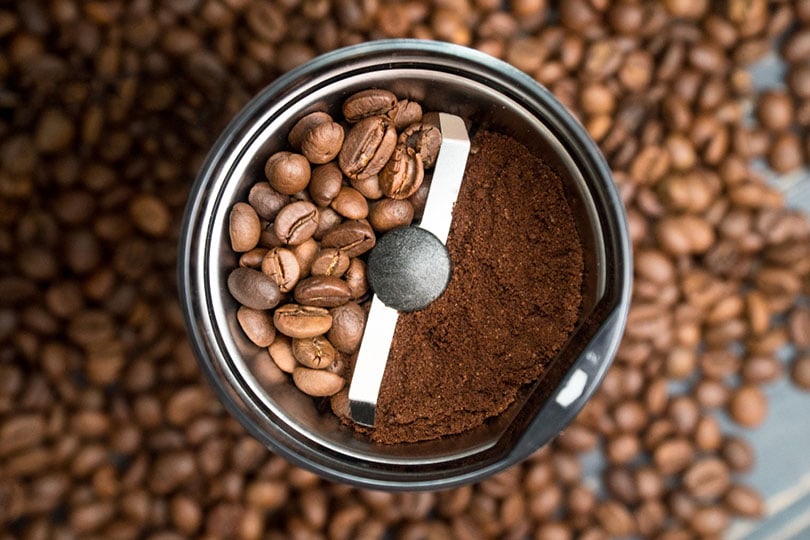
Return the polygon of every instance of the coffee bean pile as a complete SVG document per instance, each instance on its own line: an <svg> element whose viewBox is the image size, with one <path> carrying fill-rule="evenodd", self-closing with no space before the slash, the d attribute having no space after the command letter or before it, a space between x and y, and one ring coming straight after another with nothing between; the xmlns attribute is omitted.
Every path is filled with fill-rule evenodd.
<svg viewBox="0 0 810 540"><path fill-rule="evenodd" d="M237 538L582 538L592 540L633 535L670 539L721 536L733 519L762 517L764 501L744 482L756 459L745 438L725 433L712 413L718 412L749 428L768 419L764 387L788 371L800 388L809 388L808 295L810 291L810 234L806 217L791 209L750 163L762 157L780 172L807 165L809 1L675 0L654 1L548 0L404 0L279 0L132 0L20 0L0 7L0 334L0 529L7 538L178 538L200 536ZM635 258L634 298L626 338L599 392L562 436L525 462L476 485L435 493L382 493L327 483L269 453L225 413L203 380L185 337L176 295L175 264L179 222L192 180L225 122L269 80L323 51L372 39L405 36L440 39L475 47L507 60L547 86L577 114L609 159L628 211ZM747 67L775 45L788 66L786 84L756 95ZM597 449L605 460L601 492L583 479L579 454Z"/></svg>
<svg viewBox="0 0 810 540"><path fill-rule="evenodd" d="M350 357L358 351L363 336L370 297L364 255L376 245L376 234L411 224L414 216L422 214L429 182L424 184L426 171L434 166L442 139L436 112L424 115L420 105L381 89L368 89L348 97L341 108L346 127L321 110L307 114L293 126L287 138L293 151L281 150L266 159L265 177L252 186L246 202L234 203L229 217L230 248L241 254L238 267L230 272L227 285L232 296L241 304L236 315L244 334L256 345L268 348L271 358L281 370L292 375L293 382L302 392L315 397L333 396L343 389L350 370Z"/></svg>

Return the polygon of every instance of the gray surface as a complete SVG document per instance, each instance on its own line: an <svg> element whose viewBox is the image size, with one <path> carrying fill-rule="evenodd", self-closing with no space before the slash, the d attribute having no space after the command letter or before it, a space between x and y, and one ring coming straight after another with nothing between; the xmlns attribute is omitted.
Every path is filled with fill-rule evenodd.
<svg viewBox="0 0 810 540"><path fill-rule="evenodd" d="M413 226L394 229L386 233L379 238L368 259L368 279L372 289L380 300L389 307L406 312L424 309L440 296L447 287L450 277L450 259L446 248L442 242L431 233L419 227Z"/></svg>

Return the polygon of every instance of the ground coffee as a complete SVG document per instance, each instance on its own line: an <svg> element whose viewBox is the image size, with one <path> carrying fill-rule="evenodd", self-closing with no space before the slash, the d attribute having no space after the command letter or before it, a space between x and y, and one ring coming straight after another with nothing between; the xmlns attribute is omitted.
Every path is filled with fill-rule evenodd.
<svg viewBox="0 0 810 540"><path fill-rule="evenodd" d="M377 423L371 437L381 443L415 442L463 432L504 411L514 400L520 387L539 378L572 331L580 312L582 296L583 253L574 218L564 196L561 178L545 161L509 136L482 130L474 138L465 176L455 207L453 223L447 244L454 271L446 293L424 310L400 315L378 402Z"/></svg>

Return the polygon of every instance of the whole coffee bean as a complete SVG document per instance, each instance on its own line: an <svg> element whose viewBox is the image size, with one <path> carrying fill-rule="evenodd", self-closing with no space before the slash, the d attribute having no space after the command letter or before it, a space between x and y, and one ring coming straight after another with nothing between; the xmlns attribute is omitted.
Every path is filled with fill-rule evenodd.
<svg viewBox="0 0 810 540"><path fill-rule="evenodd" d="M634 478L636 485L636 489L639 496L642 500L656 499L660 497L664 489L664 481L661 475L657 472L655 468L651 466L645 466L639 468L634 471Z"/></svg>
<svg viewBox="0 0 810 540"><path fill-rule="evenodd" d="M805 61L792 65L788 71L787 80L791 94L800 99L806 99L810 98L810 62Z"/></svg>
<svg viewBox="0 0 810 540"><path fill-rule="evenodd" d="M632 535L635 530L635 524L632 516L626 507L617 501L607 500L598 504L594 514L597 521L608 534L614 537L624 537Z"/></svg>
<svg viewBox="0 0 810 540"><path fill-rule="evenodd" d="M759 95L756 107L756 113L757 119L763 127L769 130L776 131L783 131L789 129L793 121L794 110L791 98L786 92L778 90L766 90Z"/></svg>
<svg viewBox="0 0 810 540"><path fill-rule="evenodd" d="M384 116L394 111L398 104L398 99L394 94L386 90L380 89L369 89L358 92L347 98L343 105L342 110L345 119L351 123L355 123L365 118L376 116Z"/></svg>
<svg viewBox="0 0 810 540"><path fill-rule="evenodd" d="M383 197L382 189L380 188L378 175L371 175L371 176L355 179L350 179L351 186L361 193L365 197L370 200L376 200Z"/></svg>
<svg viewBox="0 0 810 540"><path fill-rule="evenodd" d="M353 126L346 136L341 150L338 157L338 163L343 173L351 179L360 179L378 174L392 155L396 146L397 134L390 120L381 116L375 116L361 120Z"/></svg>
<svg viewBox="0 0 810 540"><path fill-rule="evenodd" d="M292 245L297 245L312 237L318 227L319 214L316 206L308 201L298 201L285 206L278 214L274 223L274 232L285 244Z"/></svg>
<svg viewBox="0 0 810 540"><path fill-rule="evenodd" d="M335 349L327 338L322 335L308 338L297 338L292 340L292 351L297 361L303 366L314 369L324 369L331 365L335 359Z"/></svg>
<svg viewBox="0 0 810 540"><path fill-rule="evenodd" d="M268 348L268 352L272 360L280 369L286 373L292 373L295 368L298 364L292 349L292 343L290 338L285 335L279 334Z"/></svg>
<svg viewBox="0 0 810 540"><path fill-rule="evenodd" d="M367 200L360 192L353 188L344 186L340 190L338 194L331 203L331 207L342 216L348 219L363 219L367 217L369 209Z"/></svg>
<svg viewBox="0 0 810 540"><path fill-rule="evenodd" d="M331 207L327 207L319 209L319 214L318 227L312 237L319 241L329 231L338 225L343 222L343 217Z"/></svg>
<svg viewBox="0 0 810 540"><path fill-rule="evenodd" d="M277 284L268 276L259 271L248 268L238 267L229 274L227 281L228 288L232 296L243 305L256 310L264 310L274 308L280 301L282 296Z"/></svg>
<svg viewBox="0 0 810 540"><path fill-rule="evenodd" d="M425 169L431 169L434 165L440 149L442 141L442 137L440 129L435 125L423 123L409 125L399 136L398 143L413 149L420 158Z"/></svg>
<svg viewBox="0 0 810 540"><path fill-rule="evenodd" d="M315 276L328 276L341 277L348 270L351 260L343 251L335 248L325 248L317 253L312 261L311 274Z"/></svg>
<svg viewBox="0 0 810 540"><path fill-rule="evenodd" d="M337 248L343 251L350 257L356 257L368 251L373 248L376 242L376 238L371 227L367 222L358 220L349 220L329 230L323 237L321 243L322 247L329 248Z"/></svg>
<svg viewBox="0 0 810 540"><path fill-rule="evenodd" d="M318 253L319 249L318 243L313 239L311 238L293 247L293 251L298 261L300 272L300 278L306 277L310 274L315 255Z"/></svg>
<svg viewBox="0 0 810 540"><path fill-rule="evenodd" d="M326 163L328 164L318 166L312 170L309 188L309 192L314 202L320 206L329 206L341 190L343 175L336 163Z"/></svg>
<svg viewBox="0 0 810 540"><path fill-rule="evenodd" d="M257 269L260 268L263 260L268 251L268 248L258 247L242 254L239 259L239 266Z"/></svg>
<svg viewBox="0 0 810 540"><path fill-rule="evenodd" d="M272 249L267 252L261 264L261 271L268 276L278 285L279 289L282 293L288 292L294 288L300 277L301 273L298 260L293 251L289 249L277 247Z"/></svg>
<svg viewBox="0 0 810 540"><path fill-rule="evenodd" d="M633 472L629 468L621 467L610 467L604 473L604 484L610 495L616 498L623 503L629 505L633 505L638 502L639 496L636 483L633 476Z"/></svg>
<svg viewBox="0 0 810 540"><path fill-rule="evenodd" d="M685 472L683 478L684 487L699 501L710 502L722 496L730 486L731 482L730 472L726 463L717 458L712 457L702 458L693 463Z"/></svg>
<svg viewBox="0 0 810 540"><path fill-rule="evenodd" d="M328 123L333 121L332 117L327 112L315 111L303 117L293 126L288 135L288 140L291 146L296 150L300 150L304 141L306 135L316 126L323 123Z"/></svg>
<svg viewBox="0 0 810 540"><path fill-rule="evenodd" d="M332 326L326 335L329 340L335 347L338 351L348 354L352 354L358 350L365 329L366 315L365 311L355 302L350 301L341 306L331 309L330 313L332 316Z"/></svg>
<svg viewBox="0 0 810 540"><path fill-rule="evenodd" d="M683 395L672 398L668 407L668 412L669 416L673 421L678 432L684 435L691 434L700 418L701 414L700 408L696 401L689 396Z"/></svg>
<svg viewBox="0 0 810 540"><path fill-rule="evenodd" d="M761 495L755 490L747 486L739 485L733 485L726 493L724 499L725 504L732 514L750 519L759 519L763 517L765 513L765 505Z"/></svg>
<svg viewBox="0 0 810 540"><path fill-rule="evenodd" d="M301 144L301 152L312 164L324 164L329 162L337 156L342 146L344 138L343 126L335 122L322 122L311 128L306 134Z"/></svg>
<svg viewBox="0 0 810 540"><path fill-rule="evenodd" d="M782 46L782 55L787 62L792 63L797 63L805 60L810 57L810 28L805 27L796 32L787 39Z"/></svg>
<svg viewBox="0 0 810 540"><path fill-rule="evenodd" d="M759 387L750 385L744 385L735 390L730 397L728 405L728 411L732 419L742 426L751 428L759 426L766 418L768 410L768 404L767 399L764 393Z"/></svg>
<svg viewBox="0 0 810 540"><path fill-rule="evenodd" d="M393 154L379 175L380 186L385 196L395 199L406 199L415 193L419 188L424 178L424 169L421 157L413 148L407 147L403 144L398 144Z"/></svg>
<svg viewBox="0 0 810 540"><path fill-rule="evenodd" d="M305 279L299 282L294 291L294 297L297 303L307 306L328 307L337 307L349 301L351 297L351 291L345 281L335 276L314 276Z"/></svg>
<svg viewBox="0 0 810 540"><path fill-rule="evenodd" d="M251 188L248 196L248 200L250 204L259 216L261 218L268 221L272 221L280 210L290 202L289 196L281 194L271 187L268 182L259 182Z"/></svg>
<svg viewBox="0 0 810 540"><path fill-rule="evenodd" d="M720 451L723 460L728 464L732 471L740 473L750 471L753 466L755 459L754 451L750 444L743 438L735 436L728 436L722 445Z"/></svg>
<svg viewBox="0 0 810 540"><path fill-rule="evenodd" d="M414 214L414 209L409 199L398 199L384 198L372 206L369 212L369 221L373 228L379 232L384 232L399 227L410 225L413 220Z"/></svg>
<svg viewBox="0 0 810 540"><path fill-rule="evenodd" d="M393 118L395 128L399 131L403 130L411 125L421 121L423 112L421 105L417 102L406 99L398 100L396 107L388 115Z"/></svg>
<svg viewBox="0 0 810 540"><path fill-rule="evenodd" d="M663 442L657 446L653 452L653 460L658 469L664 474L673 474L681 471L685 468L692 462L694 451L691 443L686 438L673 438Z"/></svg>
<svg viewBox="0 0 810 540"><path fill-rule="evenodd" d="M773 356L754 356L746 359L743 363L741 371L741 376L746 382L754 384L763 384L773 382L781 378L783 365L781 361Z"/></svg>
<svg viewBox="0 0 810 540"><path fill-rule="evenodd" d="M802 354L793 361L790 370L791 379L795 385L804 390L810 390L810 355Z"/></svg>
<svg viewBox="0 0 810 540"><path fill-rule="evenodd" d="M273 342L276 333L273 323L272 317L267 311L255 310L242 305L237 311L237 319L246 336L256 345L262 347L267 347Z"/></svg>
<svg viewBox="0 0 810 540"><path fill-rule="evenodd" d="M308 395L315 397L325 397L333 395L340 391L345 383L344 379L339 375L323 369L313 369L300 366L295 368L292 375L295 385L303 392Z"/></svg>
<svg viewBox="0 0 810 540"><path fill-rule="evenodd" d="M699 450L706 451L715 451L719 449L723 441L721 428L714 416L704 416L698 423L695 429L694 438L696 446Z"/></svg>
<svg viewBox="0 0 810 540"><path fill-rule="evenodd" d="M357 300L363 297L368 291L367 268L365 263L361 260L357 258L352 258L344 278L351 292L351 299Z"/></svg>
<svg viewBox="0 0 810 540"><path fill-rule="evenodd" d="M723 508L719 506L709 506L696 509L695 513L690 523L695 532L704 537L718 534L728 527L730 518L728 512Z"/></svg>
<svg viewBox="0 0 810 540"><path fill-rule="evenodd" d="M787 173L795 170L801 166L803 162L803 151L801 145L801 139L795 134L791 132L786 132L777 136L771 144L767 155L768 163L777 173Z"/></svg>
<svg viewBox="0 0 810 540"><path fill-rule="evenodd" d="M327 309L318 307L293 304L286 304L276 309L274 313L274 324L277 330L283 334L292 338L302 338L313 337L324 334L328 331L332 323L332 318Z"/></svg>
<svg viewBox="0 0 810 540"><path fill-rule="evenodd" d="M265 175L269 182L271 187L281 194L292 195L297 193L306 188L309 182L311 174L310 164L306 157L300 154L285 151L281 151L274 154L269 157L265 165Z"/></svg>
<svg viewBox="0 0 810 540"><path fill-rule="evenodd" d="M282 246L284 243L275 232L274 223L265 221L261 221L262 230L260 235L259 246L267 249Z"/></svg>
<svg viewBox="0 0 810 540"><path fill-rule="evenodd" d="M246 252L254 248L258 243L261 232L261 228L258 215L255 211L249 204L241 202L236 202L231 210L229 217L229 232L232 249L237 252Z"/></svg>

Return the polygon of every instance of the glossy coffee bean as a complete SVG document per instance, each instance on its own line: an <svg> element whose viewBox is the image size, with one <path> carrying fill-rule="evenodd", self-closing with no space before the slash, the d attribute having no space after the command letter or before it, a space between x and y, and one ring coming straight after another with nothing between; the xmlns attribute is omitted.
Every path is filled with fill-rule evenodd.
<svg viewBox="0 0 810 540"><path fill-rule="evenodd" d="M289 245L297 245L312 237L317 229L319 215L317 207L312 203L305 201L298 201L285 206L278 214L274 223L274 232L281 241Z"/></svg>
<svg viewBox="0 0 810 540"><path fill-rule="evenodd" d="M345 281L335 276L313 276L300 281L296 286L294 292L295 300L300 304L308 306L327 307L337 307L349 301L351 297L351 291Z"/></svg>
<svg viewBox="0 0 810 540"><path fill-rule="evenodd" d="M283 334L292 338L302 338L313 337L324 334L328 331L332 323L332 318L327 309L311 306L305 306L294 304L286 304L276 309L274 313L274 324L277 330Z"/></svg>

